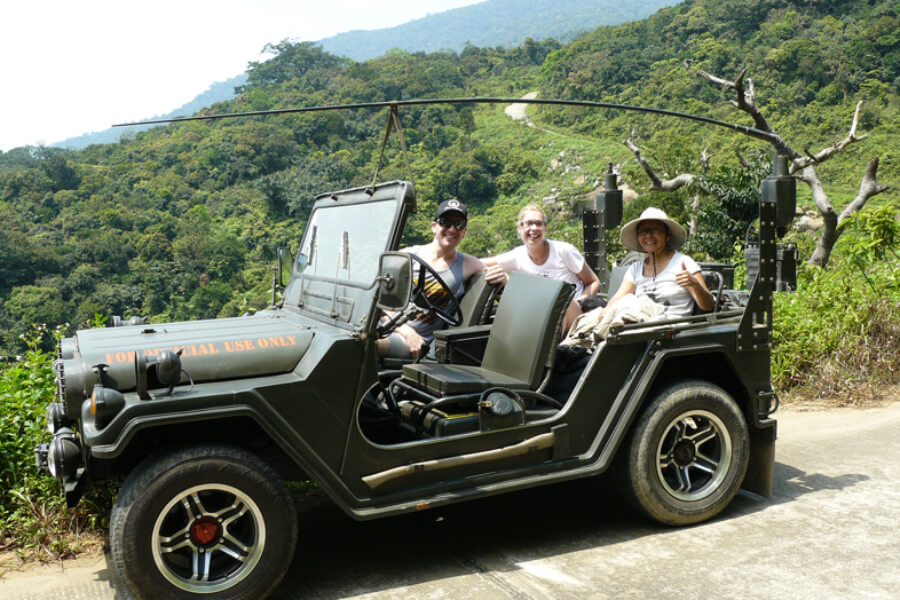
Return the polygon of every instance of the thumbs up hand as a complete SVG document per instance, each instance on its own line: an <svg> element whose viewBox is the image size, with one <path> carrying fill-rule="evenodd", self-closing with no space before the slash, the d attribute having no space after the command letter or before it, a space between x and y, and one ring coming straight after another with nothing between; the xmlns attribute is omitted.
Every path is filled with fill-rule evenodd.
<svg viewBox="0 0 900 600"><path fill-rule="evenodd" d="M675 279L677 284L683 287L692 287L696 285L696 281L692 276L687 270L685 265L685 261L686 260L682 259L679 271L676 272Z"/></svg>

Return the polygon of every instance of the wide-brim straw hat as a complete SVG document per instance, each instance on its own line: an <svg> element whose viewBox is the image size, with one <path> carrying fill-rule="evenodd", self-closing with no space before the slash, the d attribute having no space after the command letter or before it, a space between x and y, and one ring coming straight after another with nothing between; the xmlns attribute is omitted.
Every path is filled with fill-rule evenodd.
<svg viewBox="0 0 900 600"><path fill-rule="evenodd" d="M649 207L643 211L639 217L627 223L621 228L619 237L622 244L628 248L636 251L643 252L638 242L637 229L641 221L654 220L664 223L668 228L670 237L666 246L670 249L675 250L681 247L685 243L687 235L686 230L677 222L668 217L664 211L653 207Z"/></svg>

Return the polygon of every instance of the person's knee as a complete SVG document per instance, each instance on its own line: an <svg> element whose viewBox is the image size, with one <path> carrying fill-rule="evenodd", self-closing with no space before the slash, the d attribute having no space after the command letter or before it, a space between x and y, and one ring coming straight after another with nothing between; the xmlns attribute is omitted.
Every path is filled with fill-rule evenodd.
<svg viewBox="0 0 900 600"><path fill-rule="evenodd" d="M376 343L377 350L379 357L402 358L400 359L412 358L412 356L407 341L401 334L394 332L387 337L379 339Z"/></svg>

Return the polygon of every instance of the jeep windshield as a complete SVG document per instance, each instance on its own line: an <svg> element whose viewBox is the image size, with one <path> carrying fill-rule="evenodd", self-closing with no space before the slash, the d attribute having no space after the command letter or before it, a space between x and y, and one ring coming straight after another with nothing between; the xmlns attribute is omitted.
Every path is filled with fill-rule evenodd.
<svg viewBox="0 0 900 600"><path fill-rule="evenodd" d="M398 245L407 214L415 209L415 193L407 182L391 182L371 188L359 188L326 194L317 197L293 265L291 280L285 290L285 305L298 307L317 316L365 328L372 306L380 255Z"/></svg>
<svg viewBox="0 0 900 600"><path fill-rule="evenodd" d="M371 284L377 274L380 254L386 250L398 204L397 198L381 201L319 208L313 212L306 230L295 267L298 275L336 280L365 285Z"/></svg>

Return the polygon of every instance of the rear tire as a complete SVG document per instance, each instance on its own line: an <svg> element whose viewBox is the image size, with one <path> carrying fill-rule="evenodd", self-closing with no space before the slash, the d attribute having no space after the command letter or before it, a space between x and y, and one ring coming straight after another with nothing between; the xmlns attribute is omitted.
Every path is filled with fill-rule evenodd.
<svg viewBox="0 0 900 600"><path fill-rule="evenodd" d="M624 446L620 466L620 482L627 499L640 510L655 520L668 525L687 525L710 519L724 509L737 493L745 475L749 458L749 435L744 417L734 400L721 388L705 381L693 380L673 385L664 389L653 399L640 416Z"/></svg>
<svg viewBox="0 0 900 600"><path fill-rule="evenodd" d="M296 511L286 488L275 472L256 455L235 447L210 445L183 449L148 459L127 478L118 495L111 514L110 537L111 552L117 569L137 598L217 599L240 600L266 597L282 579L292 559L297 537Z"/></svg>

